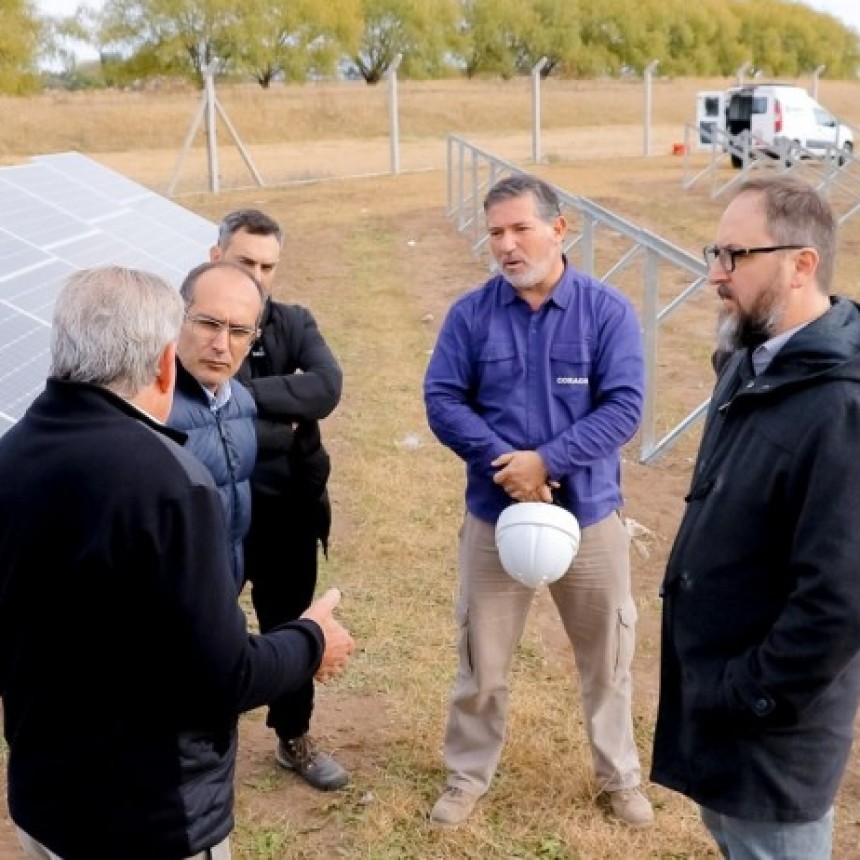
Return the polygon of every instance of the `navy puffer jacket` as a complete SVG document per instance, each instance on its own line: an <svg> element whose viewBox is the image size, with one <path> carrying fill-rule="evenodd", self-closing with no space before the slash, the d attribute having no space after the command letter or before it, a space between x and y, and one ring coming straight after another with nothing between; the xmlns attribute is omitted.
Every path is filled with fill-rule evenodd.
<svg viewBox="0 0 860 860"><path fill-rule="evenodd" d="M255 425L256 409L253 398L244 386L234 379L230 381L232 398L216 412L211 409L207 395L197 381L177 359L177 383L168 425L187 433L188 439L185 446L210 470L218 490L225 516L229 534L231 553L231 565L238 592L244 581L243 541L250 525L251 513L251 499L250 478L255 463L257 446Z"/></svg>

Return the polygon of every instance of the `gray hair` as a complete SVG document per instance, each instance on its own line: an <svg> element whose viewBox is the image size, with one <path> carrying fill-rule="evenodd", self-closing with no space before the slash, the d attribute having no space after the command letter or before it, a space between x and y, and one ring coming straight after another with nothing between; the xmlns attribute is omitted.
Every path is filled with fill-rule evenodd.
<svg viewBox="0 0 860 860"><path fill-rule="evenodd" d="M734 197L745 193L762 194L767 228L776 244L792 244L815 248L819 256L816 278L820 291L829 294L834 276L838 226L832 209L826 198L809 183L792 175L781 174L755 177L746 180L737 188Z"/></svg>
<svg viewBox="0 0 860 860"><path fill-rule="evenodd" d="M233 236L239 231L243 231L252 235L275 236L279 244L283 244L284 235L280 226L274 219L257 209L247 208L232 211L224 216L218 228L218 246L223 249L227 248Z"/></svg>
<svg viewBox="0 0 860 860"><path fill-rule="evenodd" d="M51 376L58 379L89 383L106 388L124 397L132 398L156 379L159 359L168 345L177 340L184 316L184 306L177 290L157 275L143 271L113 266L80 270L68 277L55 303L51 333Z"/></svg>
<svg viewBox="0 0 860 860"><path fill-rule="evenodd" d="M528 194L532 195L535 201L537 214L543 220L552 224L561 213L561 206L559 198L555 190L552 186L535 176L528 174L512 174L496 182L488 192L484 200L483 206L485 214L493 206L505 200L518 198Z"/></svg>

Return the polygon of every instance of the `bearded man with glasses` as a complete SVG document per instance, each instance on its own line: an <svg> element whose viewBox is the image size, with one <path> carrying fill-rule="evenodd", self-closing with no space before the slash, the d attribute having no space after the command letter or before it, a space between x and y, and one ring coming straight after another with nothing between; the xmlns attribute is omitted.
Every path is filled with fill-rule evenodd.
<svg viewBox="0 0 860 860"><path fill-rule="evenodd" d="M737 860L828 860L832 855L834 802L850 752L860 690L860 590L858 583L860 484L860 305L831 293L838 225L827 201L815 188L793 176L781 175L751 179L741 185L719 221L716 243L704 249L710 279L721 299L720 340L728 355L712 396L684 513L669 559L662 587L661 685L651 770L652 780L692 798L725 859Z"/></svg>
<svg viewBox="0 0 860 860"><path fill-rule="evenodd" d="M222 504L231 550L231 565L238 595L244 581L244 561L243 542L251 522L251 500L250 477L255 464L257 447L255 425L256 407L252 396L234 377L256 339L264 298L262 287L249 272L237 264L221 261L202 264L188 274L180 288L186 311L177 346L177 382L168 425L187 433L186 447L208 468L214 479Z"/></svg>

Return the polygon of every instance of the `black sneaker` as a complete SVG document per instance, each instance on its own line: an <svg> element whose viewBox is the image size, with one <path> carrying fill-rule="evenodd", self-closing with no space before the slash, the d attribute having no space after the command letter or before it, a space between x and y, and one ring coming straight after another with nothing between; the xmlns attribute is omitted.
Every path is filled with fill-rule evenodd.
<svg viewBox="0 0 860 860"><path fill-rule="evenodd" d="M342 788L349 783L349 773L329 755L317 749L309 735L305 735L288 741L279 741L276 753L276 759L281 766L295 772L309 784L320 791L328 791Z"/></svg>

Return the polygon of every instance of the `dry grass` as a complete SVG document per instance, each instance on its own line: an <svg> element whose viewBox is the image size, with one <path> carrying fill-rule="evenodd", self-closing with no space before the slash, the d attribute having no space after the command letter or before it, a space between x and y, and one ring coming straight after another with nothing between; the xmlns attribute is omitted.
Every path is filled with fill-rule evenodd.
<svg viewBox="0 0 860 860"><path fill-rule="evenodd" d="M0 128L0 158L76 149L90 153L136 150L179 149L189 129L201 97L197 90L177 90L125 93L102 92L50 93L28 98L0 97L0 111L7 119ZM280 85L265 91L254 85L225 85L218 88L217 97L245 144L283 143L334 139L363 139L385 136L389 131L388 84L371 87L357 81L306 85ZM398 82L400 133L405 137L442 137L450 133L518 132L531 127L531 82L527 78L508 81L482 81ZM644 98L641 81L564 81L551 78L542 84L542 126L546 130L641 123ZM653 79L653 123L680 126L695 119L695 93L701 89L724 88L733 82L725 79ZM860 124L857 96L860 83L824 80L819 83L819 97L830 109L853 124ZM196 141L200 147L206 146L202 133ZM798 85L809 86L809 80L797 80Z"/></svg>
<svg viewBox="0 0 860 860"><path fill-rule="evenodd" d="M339 696L373 698L388 727L383 747L359 754L357 789L330 801L317 829L283 857L330 857L332 830L338 831L338 856L361 858L620 858L668 856L707 857L708 845L691 810L677 798L656 794L666 824L659 834L629 832L607 821L594 804L595 787L569 660L544 642L546 634L535 620L521 648L514 674L510 738L495 787L473 823L454 834L429 829L424 818L444 780L440 756L441 726L455 662L451 610L454 588L456 530L461 512L462 471L458 461L429 438L419 393L423 371L447 297L483 276L482 268L462 257L462 243L440 222L438 235L420 237L427 254L450 259L450 271L434 272L436 284L417 269L409 239L441 203L439 176L373 183L370 197L343 186L295 190L281 203L273 196L269 208L302 212L304 224L314 223L322 200L326 235L337 241L315 243L321 254L302 254L290 278L312 271L322 255L326 261L321 281L299 290L299 298L313 303L346 369L344 402L326 426L337 466L333 485L338 527L325 579L345 589L344 612L363 649L338 685ZM641 710L637 716L643 751L647 752L651 717ZM239 845L258 843L240 827ZM417 449L403 444L411 436L420 440ZM329 271L344 275L330 282Z"/></svg>
<svg viewBox="0 0 860 860"><path fill-rule="evenodd" d="M344 399L323 429L333 456L334 537L321 585L337 584L344 590L343 615L361 647L343 678L321 690L314 727L354 772L353 786L329 796L310 791L272 765L272 742L257 711L243 718L234 854L237 860L510 860L698 860L717 856L687 800L653 785L647 788L657 807L657 825L642 834L615 825L595 806L591 762L581 721L575 671L545 594L539 596L513 670L510 729L498 777L470 823L453 833L429 828L425 815L445 781L440 748L448 697L456 664L452 607L456 584L456 534L462 510L463 467L427 431L420 392L423 373L442 315L454 296L485 278L485 267L467 254L467 243L444 218L445 180L441 170L422 173L183 197L183 204L214 221L235 205L261 205L286 225L290 237L279 275L279 296L310 305L345 369ZM0 152L28 153L85 132L93 136L91 152L140 181L168 175L178 141L185 132L196 95L134 95L98 107L96 96L70 97L57 112L40 113L50 97L16 103L15 121L0 129ZM580 156L540 168L547 178L693 250L709 239L721 205L700 189L682 190L682 164L671 157L609 159ZM632 446L625 464L629 514L653 530L646 554L634 556L640 626L636 661L634 715L643 767L647 774L657 686L657 583L680 510L695 439L686 439L654 469L638 465ZM469 134L529 130L528 92L520 82L459 88L449 84L402 85L401 108L417 126L419 108L429 136L456 130ZM366 100L348 111L350 88L288 90L274 96L321 108L314 117L297 110L282 139L300 141L329 133L357 148L360 136L385 121L384 90L358 90ZM641 107L641 90L626 84L557 84L559 100L545 115L545 124L560 122L559 130L598 124L602 112L621 138ZM665 371L674 388L666 409L679 411L692 384L706 391L712 310L706 299L666 331ZM860 820L860 776L855 766L837 812L838 860L858 860L856 829ZM671 128L689 118L692 94L707 82L661 83L654 105ZM843 230L839 280L851 293L860 281L860 233L850 222ZM228 112L244 133L253 126L253 102L222 94ZM275 116L257 116L258 131L279 152L299 153L279 141ZM18 117L40 130L17 138ZM832 84L854 94L858 84Z"/></svg>
<svg viewBox="0 0 860 860"><path fill-rule="evenodd" d="M367 721L354 726L343 753L357 774L355 789L314 804L310 819L281 811L285 820L258 817L259 788L242 787L236 852L241 859L333 857L438 860L517 857L598 860L717 857L690 804L672 793L649 787L658 809L658 828L647 833L629 832L607 821L593 802L595 790L578 704L575 674L551 611L540 601L521 647L513 677L511 727L498 778L473 822L453 834L429 829L424 818L444 779L440 753L442 729L455 660L451 609L455 587L455 541L462 505L462 466L433 440L426 429L420 398L421 377L441 316L452 297L484 276L484 267L464 255L464 242L442 218L443 176L432 174L327 184L190 201L192 208L214 217L227 206L254 201L294 225L283 294L313 305L346 370L345 401L325 426L335 460L336 536L324 576L345 589L344 614L363 647L347 674L327 692L318 720L337 706L340 720L353 711ZM672 237L685 247L707 240L719 204L680 191L680 165L668 158L610 168L557 165L547 170L553 180L569 188L574 180L603 204L611 204L634 221L666 219ZM657 531L650 568L637 561L637 599L643 621L637 657L635 718L643 765L647 769L655 700L657 577L675 521L656 505L666 481L677 480L673 495L679 504L694 445L688 439L656 470L628 463L631 514ZM672 356L689 356L688 366L677 367L679 393L685 390L697 364L702 392L712 310L707 304L670 334ZM859 814L854 793L840 812L841 858L850 859L851 831ZM287 832L291 840L269 853L260 841ZM294 785L278 782L274 794L295 791ZM402 443L411 436L421 441L416 449ZM339 737L330 720L322 730ZM846 257L856 281L857 262Z"/></svg>

